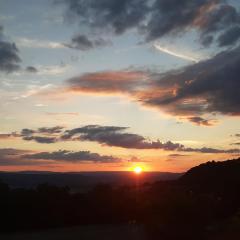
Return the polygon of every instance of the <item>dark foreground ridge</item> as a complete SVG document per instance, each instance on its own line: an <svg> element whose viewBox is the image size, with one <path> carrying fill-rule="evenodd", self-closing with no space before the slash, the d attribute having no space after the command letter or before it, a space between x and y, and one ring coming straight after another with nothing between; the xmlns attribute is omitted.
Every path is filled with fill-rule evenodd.
<svg viewBox="0 0 240 240"><path fill-rule="evenodd" d="M240 239L240 159L221 162L209 162L193 168L176 180L157 181L153 183L135 182L135 185L122 185L114 186L107 184L100 184L85 192L73 192L67 187L54 186L46 183L31 189L17 188L10 188L4 183L0 183L0 203L1 219L0 230L4 235L0 235L1 239L53 239L118 239L110 236L122 236L119 232L124 233L125 239L154 239L169 240L182 239L233 240ZM86 229L92 229L91 232L102 232L99 237L87 234ZM61 237L53 238L56 230L56 234L62 232ZM104 238L104 233L109 236ZM34 232L40 232L37 236Z"/></svg>

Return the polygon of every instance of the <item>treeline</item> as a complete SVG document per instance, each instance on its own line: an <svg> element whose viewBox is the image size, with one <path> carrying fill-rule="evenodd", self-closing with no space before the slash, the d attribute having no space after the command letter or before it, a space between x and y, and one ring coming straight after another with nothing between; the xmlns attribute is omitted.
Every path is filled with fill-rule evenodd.
<svg viewBox="0 0 240 240"><path fill-rule="evenodd" d="M153 184L149 184L145 183L140 186L131 187L127 186L117 187L112 187L108 185L99 185L86 193L71 193L68 187L59 187L42 184L35 189L11 189L4 183L0 183L0 209L1 217L0 232L29 231L50 228L55 228L89 224L140 224L144 226L149 236L149 239L210 239L240 239L240 179L232 176L234 174L240 173L236 171L236 167L240 167L240 163L239 164L233 168L235 173L229 173L233 170L225 170L224 178L231 175L231 180L225 179L219 175L213 165L219 166L214 163L201 166L197 169L193 170L178 180L174 181L157 182ZM205 174L200 178L208 178L208 184L204 181L194 181L191 179L196 178L196 171L204 171L199 168L206 168L206 165L208 170L204 170ZM215 179L211 181L211 171L214 178ZM218 182L216 178L220 178Z"/></svg>

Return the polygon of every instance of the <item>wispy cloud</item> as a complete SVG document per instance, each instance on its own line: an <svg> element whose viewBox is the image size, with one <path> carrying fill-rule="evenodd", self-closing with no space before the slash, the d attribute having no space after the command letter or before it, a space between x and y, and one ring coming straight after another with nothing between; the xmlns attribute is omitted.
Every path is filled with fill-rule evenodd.
<svg viewBox="0 0 240 240"><path fill-rule="evenodd" d="M55 86L52 84L44 84L46 85L38 86L34 85L30 85L28 86L28 90L23 94L19 97L22 98L27 98L31 96L35 95L41 92L42 91L47 90Z"/></svg>
<svg viewBox="0 0 240 240"><path fill-rule="evenodd" d="M155 49L156 49L160 51L176 57L179 58L189 61L195 62L196 63L200 61L201 60L197 58L192 56L188 55L178 52L172 50L168 48L162 46L158 43L154 43L153 45Z"/></svg>
<svg viewBox="0 0 240 240"><path fill-rule="evenodd" d="M46 66L38 65L36 66L38 70L36 74L41 75L58 75L62 74L66 72L70 69L70 65L65 64L61 64L59 65Z"/></svg>
<svg viewBox="0 0 240 240"><path fill-rule="evenodd" d="M15 101L20 99L24 99L44 93L46 93L46 91L49 91L55 87L55 85L48 83L50 84L40 85L28 85L26 86L26 90L12 97L12 100ZM40 103L35 105L37 107L41 107L46 106Z"/></svg>
<svg viewBox="0 0 240 240"><path fill-rule="evenodd" d="M46 40L33 39L27 38L17 38L16 43L17 41L18 46L22 47L31 48L45 48L54 49L65 48L64 44L63 44L59 42L50 41Z"/></svg>
<svg viewBox="0 0 240 240"><path fill-rule="evenodd" d="M62 64L54 65L41 65L29 66L24 69L22 69L14 73L15 76L20 76L28 74L33 74L41 76L43 75L47 75L51 76L60 75L64 73L65 73L71 69L71 66L68 64L60 63Z"/></svg>
<svg viewBox="0 0 240 240"><path fill-rule="evenodd" d="M49 105L41 103L38 103L33 106L38 107L47 107Z"/></svg>

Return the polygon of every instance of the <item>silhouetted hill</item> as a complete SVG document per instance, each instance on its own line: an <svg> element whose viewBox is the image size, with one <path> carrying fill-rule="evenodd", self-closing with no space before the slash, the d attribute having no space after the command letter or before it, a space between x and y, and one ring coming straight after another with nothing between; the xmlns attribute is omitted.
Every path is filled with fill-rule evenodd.
<svg viewBox="0 0 240 240"><path fill-rule="evenodd" d="M180 177L179 181L187 184L208 185L216 184L218 185L223 184L240 183L240 158L236 159L219 162L211 161L192 168L188 171L182 176Z"/></svg>
<svg viewBox="0 0 240 240"><path fill-rule="evenodd" d="M31 239L35 237L24 237L24 232L30 233L36 231L51 229L69 228L75 226L96 226L100 229L105 226L111 226L109 229L119 229L119 226L125 226L132 231L138 229L145 234L149 240L174 240L178 239L193 240L233 240L240 239L240 159L221 162L210 162L194 167L181 177L174 180L160 181L161 173L146 173L138 175L128 172L66 173L43 173L35 172L13 173L1 173L0 176L5 177L4 181L13 179L15 184L25 183L36 184L43 181L49 183L39 185L33 188L9 188L7 184L0 182L0 239L13 239L3 237L2 233L8 234L11 238L13 233L23 234L21 239ZM70 188L59 186L59 184L67 185L72 181L81 191L69 191L74 186L69 184ZM82 239L80 232L76 232L74 239ZM49 239L59 239L58 237L49 237ZM90 186L83 191L84 186ZM67 236L61 239L71 239ZM118 235L118 230L113 233ZM56 181L58 186L54 185ZM59 236L58 229L56 233Z"/></svg>

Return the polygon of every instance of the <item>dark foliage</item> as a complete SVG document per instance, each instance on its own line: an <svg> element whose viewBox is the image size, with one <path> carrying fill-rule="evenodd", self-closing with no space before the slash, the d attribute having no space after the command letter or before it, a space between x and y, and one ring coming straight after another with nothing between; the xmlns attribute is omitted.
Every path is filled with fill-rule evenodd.
<svg viewBox="0 0 240 240"><path fill-rule="evenodd" d="M49 228L91 224L131 224L135 223L144 225L150 239L160 239L164 240L173 239L240 239L240 159L223 162L210 162L194 168L189 171L183 176L177 180L141 184L140 186L122 186L114 187L105 184L99 185L86 193L72 193L68 187L58 187L47 184L42 184L34 189L9 189L6 184L0 182L0 203L1 219L0 232L29 231Z"/></svg>

